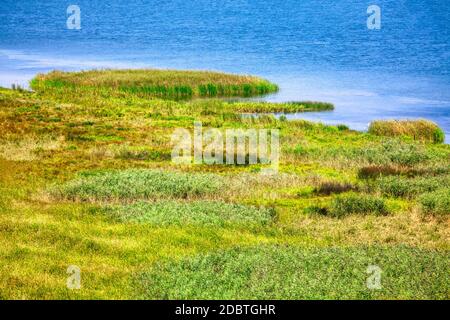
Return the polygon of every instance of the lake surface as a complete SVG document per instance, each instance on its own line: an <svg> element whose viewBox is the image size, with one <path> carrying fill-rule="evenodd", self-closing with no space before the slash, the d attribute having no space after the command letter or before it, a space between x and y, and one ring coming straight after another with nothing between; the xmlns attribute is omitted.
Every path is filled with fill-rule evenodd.
<svg viewBox="0 0 450 320"><path fill-rule="evenodd" d="M450 7L446 1L430 0L342 1L245 0L223 1L198 0L152 1L137 0L117 1L21 1L3 0L0 12L0 85L9 87L13 82L24 85L37 73L54 69L71 70L112 67L117 68L139 68L143 67L220 70L230 72L257 74L280 84L281 92L264 98L271 101L314 100L332 102L337 107L333 112L305 113L288 116L332 123L344 123L355 129L365 130L370 120L384 118L428 118L438 123L446 133L446 141L450 143ZM81 30L69 30L66 25L67 7L75 3L81 8ZM381 30L369 30L366 25L368 5L377 4L381 9Z"/></svg>

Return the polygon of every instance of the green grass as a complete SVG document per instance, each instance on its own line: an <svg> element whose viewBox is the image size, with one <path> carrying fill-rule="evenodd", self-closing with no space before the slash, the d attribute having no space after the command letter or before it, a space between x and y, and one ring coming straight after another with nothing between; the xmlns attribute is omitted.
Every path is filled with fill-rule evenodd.
<svg viewBox="0 0 450 320"><path fill-rule="evenodd" d="M62 74L74 84L55 82L34 92L0 89L0 292L1 299L137 299L135 275L152 271L158 265L182 269L192 261L212 256L224 267L235 260L235 273L227 272L223 282L218 268L219 281L206 281L221 286L201 291L211 297L223 295L232 298L261 295L288 298L296 296L342 298L350 296L379 297L375 292L358 295L353 288L366 280L336 275L337 282L322 279L342 268L349 275L354 268L344 269L346 264L338 259L365 261L366 251L384 253L382 269L404 274L403 262L412 264L414 273L408 273L382 293L382 298L408 298L443 297L435 288L445 289L445 278L435 265L449 252L446 182L450 173L450 146L399 136L393 137L353 131L344 125L333 126L301 120L278 119L272 115L243 116L244 111L252 113L293 112L327 108L326 104L238 102L215 99L178 100L168 96L155 97L153 92L130 92L125 88L151 85L152 80L174 86L188 84L193 88L210 83L248 83L248 77L239 78L193 72L161 72L160 76L150 71L93 71L86 74ZM171 136L175 129L183 128L192 133L194 121L201 121L204 129L279 129L281 152L278 175L264 174L262 165L194 165L178 166L171 162ZM163 276L160 287L144 287L143 296L153 298L165 295L174 296L177 289L165 273L156 273ZM81 268L82 289L73 291L66 288L67 267L73 263ZM248 270L276 275L272 279L247 284ZM202 268L180 281L193 283L206 274ZM383 181L389 184L391 191L385 193L376 185ZM304 255L315 262L314 271L300 258ZM409 289L412 283L419 283L415 296ZM432 189L437 180L440 188L430 193L421 193ZM399 194L396 185L399 181L405 189ZM61 72L42 77L59 77ZM430 275L425 282L423 274L429 271ZM195 290L188 285L179 290ZM35 79L32 86L44 84ZM392 183L381 177L392 176Z"/></svg>
<svg viewBox="0 0 450 320"><path fill-rule="evenodd" d="M237 226L262 225L266 225L273 221L275 214L274 210L263 208L259 208L237 204L231 204L220 201L196 201L186 202L180 201L167 200L155 202L138 202L130 205L113 207L108 209L107 212L121 221L128 221L161 226L176 225L181 226L190 224L208 226L212 227L217 226L233 225Z"/></svg>
<svg viewBox="0 0 450 320"><path fill-rule="evenodd" d="M329 111L334 109L334 105L330 103L319 102L303 101L294 101L292 102L279 103L263 102L240 102L224 103L223 108L237 112L248 113L280 113L278 112L289 113L303 112L314 111Z"/></svg>
<svg viewBox="0 0 450 320"><path fill-rule="evenodd" d="M386 215L389 213L386 205L383 199L361 194L347 194L345 195L339 196L334 199L330 212L330 215L336 217L341 217L352 214L358 214L365 215L369 214L380 215Z"/></svg>
<svg viewBox="0 0 450 320"><path fill-rule="evenodd" d="M157 170L146 170L130 169L121 171L103 172L97 173L76 179L61 186L55 187L49 192L56 198L83 201L129 200L163 198L187 198L198 197L216 192L223 186L221 177L213 174L192 174L173 172L168 172Z"/></svg>
<svg viewBox="0 0 450 320"><path fill-rule="evenodd" d="M450 215L450 188L446 187L448 188L424 194L419 198L419 202L424 213L437 216L446 217Z"/></svg>
<svg viewBox="0 0 450 320"><path fill-rule="evenodd" d="M150 270L137 276L137 281L141 286L141 298L150 299L448 299L450 287L448 275L449 253L403 247L342 248L316 249L304 249L287 246L260 246L248 248L243 247L197 256L182 260L155 264ZM378 266L381 270L380 289L369 289L366 284L368 277L367 268L372 265Z"/></svg>
<svg viewBox="0 0 450 320"><path fill-rule="evenodd" d="M163 150L153 150L148 148L142 147L133 148L131 147L123 147L115 151L115 157L119 159L128 160L137 160L144 161L149 160L158 161L156 160L162 161L166 160L166 161L171 159L171 153L167 152Z"/></svg>
<svg viewBox="0 0 450 320"><path fill-rule="evenodd" d="M307 212L315 214L324 215L331 217L340 218L352 215L381 215L381 216L389 214L389 211L384 199L369 195L352 193L337 195L333 200L330 206L321 207L319 206L314 206L306 208Z"/></svg>
<svg viewBox="0 0 450 320"><path fill-rule="evenodd" d="M114 94L121 93L135 95L143 97L180 98L203 97L242 96L246 97L270 93L279 90L276 85L266 80L253 76L246 76L207 71L155 70L157 69L145 69L141 70L101 70L77 72L64 72L56 71L46 74L40 74L31 82L33 90L42 91L55 90L96 91L101 93Z"/></svg>
<svg viewBox="0 0 450 320"><path fill-rule="evenodd" d="M372 122L369 127L369 132L376 135L385 136L404 136L412 138L412 139L437 143L443 143L445 139L444 133L433 121L422 119L420 120L380 120Z"/></svg>
<svg viewBox="0 0 450 320"><path fill-rule="evenodd" d="M381 165L389 165L412 166L426 162L430 157L430 153L421 145L413 143L407 143L400 140L392 139L394 140L388 140L372 148L368 148L362 151L362 155L366 157L369 163Z"/></svg>
<svg viewBox="0 0 450 320"><path fill-rule="evenodd" d="M442 155L430 145L417 142L406 141L396 137L392 138L382 137L375 141L373 135L367 135L364 142L353 144L349 141L340 142L333 140L333 144L328 140L330 135L334 134L336 138L345 135L347 131L340 131L337 127L327 126L322 128L318 125L307 124L306 127L303 121L288 121L289 125L300 128L310 134L316 134L314 141L319 145L303 145L302 154L313 161L319 158L323 161L336 161L336 163L342 163L346 161L351 165L359 164L361 168L370 165L384 167L412 167L422 165L428 165L434 162L438 159L442 159Z"/></svg>
<svg viewBox="0 0 450 320"><path fill-rule="evenodd" d="M431 177L424 177L410 178L410 179L399 176L390 176L381 178L376 182L376 186L380 193L386 196L412 198L416 196L427 192L431 192L444 187L450 185L450 181L449 176Z"/></svg>

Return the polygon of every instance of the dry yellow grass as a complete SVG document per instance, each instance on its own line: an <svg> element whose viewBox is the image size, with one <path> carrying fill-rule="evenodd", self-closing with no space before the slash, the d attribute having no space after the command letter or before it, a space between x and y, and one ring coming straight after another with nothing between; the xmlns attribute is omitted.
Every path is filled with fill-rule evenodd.
<svg viewBox="0 0 450 320"><path fill-rule="evenodd" d="M144 69L115 70L110 69L108 70L94 70L78 72L67 72L55 71L44 75L42 74L37 77L38 79L55 80L59 80L77 85L92 86L106 86L117 87L121 85L164 85L168 86L179 85L189 85L194 86L211 83L227 85L237 84L236 85L251 83L257 83L263 80L255 76L227 74L218 72L206 71Z"/></svg>
<svg viewBox="0 0 450 320"><path fill-rule="evenodd" d="M376 135L393 137L396 136L405 136L413 138L415 140L427 141L437 143L442 143L444 140L444 133L434 122L423 119L418 120L380 120L372 122L369 127L369 132Z"/></svg>
<svg viewBox="0 0 450 320"><path fill-rule="evenodd" d="M64 137L55 138L48 136L34 136L16 137L8 136L3 138L0 144L0 157L1 157L7 160L18 161L31 161L39 159L39 151L47 151L56 150L61 147L64 143Z"/></svg>

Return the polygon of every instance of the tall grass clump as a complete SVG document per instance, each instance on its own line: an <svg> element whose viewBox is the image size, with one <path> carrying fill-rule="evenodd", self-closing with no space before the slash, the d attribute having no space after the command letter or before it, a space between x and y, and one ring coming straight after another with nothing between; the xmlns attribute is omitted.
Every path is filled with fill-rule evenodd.
<svg viewBox="0 0 450 320"><path fill-rule="evenodd" d="M166 161L171 159L171 153L166 151L160 150L153 150L149 148L143 147L119 147L115 152L114 157L118 159L127 160L153 161L161 161L166 160Z"/></svg>
<svg viewBox="0 0 450 320"><path fill-rule="evenodd" d="M134 169L119 171L111 171L85 176L66 183L61 186L57 186L51 189L50 193L55 197L64 199L85 201L94 200L128 200L162 198L186 198L195 197L218 192L223 185L223 181L220 176L209 174L172 172L156 170Z"/></svg>
<svg viewBox="0 0 450 320"><path fill-rule="evenodd" d="M269 102L261 102L253 101L251 102L228 102L223 104L223 106L226 110L230 110L235 112L250 113L276 113L280 112L287 113L305 112L312 111L326 111L334 109L334 105L330 103L321 102L303 101L296 101L279 103Z"/></svg>
<svg viewBox="0 0 450 320"><path fill-rule="evenodd" d="M423 213L432 215L436 216L447 217L450 215L450 188L441 189L436 191L424 194L419 197L419 202Z"/></svg>
<svg viewBox="0 0 450 320"><path fill-rule="evenodd" d="M220 201L188 201L163 200L155 202L145 202L141 201L128 205L111 207L108 212L122 221L127 221L150 224L159 226L176 225L181 226L189 224L202 225L223 226L231 224L236 225L265 225L271 222L275 215L274 209L259 208L237 204L231 204Z"/></svg>
<svg viewBox="0 0 450 320"><path fill-rule="evenodd" d="M443 187L450 185L450 181L449 177L424 177L408 178L396 176L389 176L387 177L382 177L376 181L376 187L382 195L397 197L401 197L412 198L423 193L431 192Z"/></svg>
<svg viewBox="0 0 450 320"><path fill-rule="evenodd" d="M393 176L402 174L405 171L400 168L395 166L389 165L369 165L363 167L358 170L358 178L363 179L373 179L385 176Z"/></svg>
<svg viewBox="0 0 450 320"><path fill-rule="evenodd" d="M330 205L324 206L316 206L316 205L305 208L305 212L314 215L322 215L331 217L340 218L351 215L374 215L383 216L389 214L389 211L384 199L369 195L356 193L349 193L340 195L334 198Z"/></svg>
<svg viewBox="0 0 450 320"><path fill-rule="evenodd" d="M135 280L140 298L147 299L269 299L424 299L447 299L449 290L448 273L448 253L444 251L424 250L400 246L380 247L314 248L308 249L292 246L270 245L263 245L255 247L239 247L190 257L179 260L158 262L147 271L137 275ZM380 290L372 290L367 287L367 270L370 265L379 265L383 273Z"/></svg>
<svg viewBox="0 0 450 320"><path fill-rule="evenodd" d="M392 137L399 136L405 136L417 140L436 143L443 143L445 138L444 132L442 130L438 125L431 121L423 119L418 120L380 120L372 122L369 127L369 133L380 136L388 136Z"/></svg>
<svg viewBox="0 0 450 320"><path fill-rule="evenodd" d="M389 212L385 202L383 199L368 195L352 193L349 194L337 196L334 200L328 213L329 216L338 217L342 217L353 214L364 215L372 214L375 215L387 215Z"/></svg>
<svg viewBox="0 0 450 320"><path fill-rule="evenodd" d="M393 139L385 141L381 144L373 148L366 148L363 150L359 150L360 152L359 156L363 156L367 159L369 163L379 165L394 165L411 167L429 160L431 156L424 147L415 143L406 143L402 142L397 139Z"/></svg>
<svg viewBox="0 0 450 320"><path fill-rule="evenodd" d="M337 194L352 191L357 191L358 187L358 186L352 184L347 182L326 181L321 183L314 189L314 193L320 195L326 195Z"/></svg>
<svg viewBox="0 0 450 320"><path fill-rule="evenodd" d="M107 94L129 94L144 97L155 97L172 99L200 97L241 96L245 97L265 94L278 91L278 86L262 78L246 75L238 75L207 71L163 70L147 69L139 70L96 70L77 72L68 72L54 71L47 74L40 74L30 83L34 90L42 92L56 90L73 90L93 93L100 92Z"/></svg>

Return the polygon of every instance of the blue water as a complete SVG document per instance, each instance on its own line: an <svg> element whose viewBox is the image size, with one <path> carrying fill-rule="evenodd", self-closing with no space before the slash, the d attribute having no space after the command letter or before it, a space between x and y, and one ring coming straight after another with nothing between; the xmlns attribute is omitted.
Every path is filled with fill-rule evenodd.
<svg viewBox="0 0 450 320"><path fill-rule="evenodd" d="M110 1L77 0L65 1L32 1L2 0L0 11L0 86L9 86L13 83L25 84L37 73L54 69L71 70L112 67L117 68L137 68L144 67L221 70L231 72L256 74L277 82L281 88L280 93L265 98L272 101L303 100L316 100L333 102L337 108L332 112L300 114L291 116L332 123L344 123L355 129L364 130L371 120L382 118L429 118L443 127L450 143L450 7L447 1L437 0L333 1L295 0L248 0L218 1L204 0L146 1L142 0ZM81 30L69 30L66 26L66 9L71 4L78 4L81 10ZM373 3L381 7L381 30L367 30L367 7Z"/></svg>

